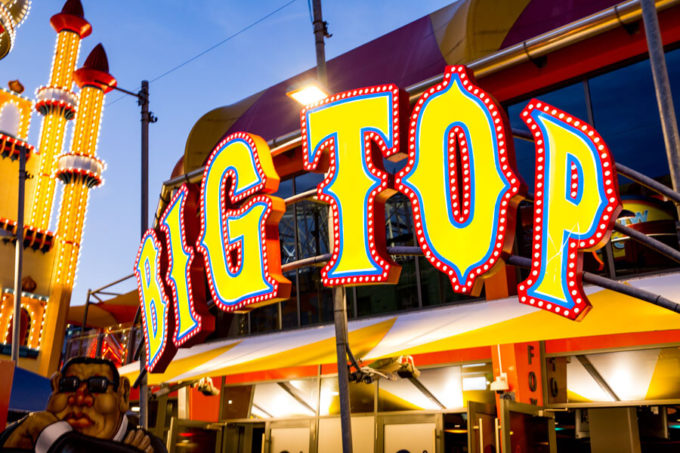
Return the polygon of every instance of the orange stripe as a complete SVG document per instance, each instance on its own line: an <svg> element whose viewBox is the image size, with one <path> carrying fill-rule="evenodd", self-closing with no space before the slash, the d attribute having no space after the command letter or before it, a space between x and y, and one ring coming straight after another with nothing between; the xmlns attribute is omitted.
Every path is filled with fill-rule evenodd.
<svg viewBox="0 0 680 453"><path fill-rule="evenodd" d="M546 354L555 354L588 350L605 349L628 347L672 343L680 343L680 330L666 330L664 331L615 334L550 340L545 342Z"/></svg>
<svg viewBox="0 0 680 453"><path fill-rule="evenodd" d="M313 377L317 376L317 366L304 366L284 368L254 372L244 373L226 376L226 384L230 385L256 382L269 381L286 380Z"/></svg>

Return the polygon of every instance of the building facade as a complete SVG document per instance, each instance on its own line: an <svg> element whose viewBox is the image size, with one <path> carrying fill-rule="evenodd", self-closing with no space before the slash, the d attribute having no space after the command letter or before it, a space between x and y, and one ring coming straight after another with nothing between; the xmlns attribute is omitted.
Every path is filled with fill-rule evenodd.
<svg viewBox="0 0 680 453"><path fill-rule="evenodd" d="M328 62L328 89L333 94L392 83L405 90L411 112L459 65L465 65L483 92L491 94L507 116L513 138L518 171L527 188L510 223L516 234L494 274L484 279L480 292L457 293L450 277L423 252L416 251L423 235L408 195L390 194L374 227L384 229L384 245L394 265L402 266L400 278L386 285L347 285L344 290L349 321L349 347L358 362L350 365L350 403L354 452L436 451L672 451L677 448L680 398L678 351L680 340L677 213L678 194L672 190L669 162L664 141L638 1L553 3L526 1L500 6L488 0L457 2ZM263 236L267 241L278 235L281 272L291 287L279 300L244 312L227 308L208 272L203 280L186 275L208 306L191 319L214 319L214 329L190 347L178 347L175 355L156 360L151 335L157 336L164 317L154 317L144 293L154 272L138 266L148 368L159 367L147 376L151 388L150 423L173 451L342 451L333 305L334 293L323 265L337 258L338 241L329 212L330 195L317 187L329 184L324 172L338 163L331 161L312 170L299 106L285 96L288 88L312 76L312 70L229 106L210 111L195 124L172 178L164 184L157 214L158 238L147 239L160 248L171 231L160 229L177 201L194 189L194 203L224 140L246 131L265 139L280 182L273 195L284 201L277 233ZM521 282L532 279L536 200L540 200L541 163L535 156L538 139L523 119L526 106L547 103L590 131L592 126L607 144L616 166L622 208L617 220L619 226L602 248L582 253L583 279L592 310L578 321L523 303ZM680 4L666 0L656 4L671 84L680 77ZM384 160L384 171L398 180L408 160ZM181 335L164 330L167 350L183 345ZM139 361L119 368L133 380L139 375ZM451 168L465 168L463 150ZM574 164L572 180L584 178ZM630 229L657 240L651 244Z"/></svg>

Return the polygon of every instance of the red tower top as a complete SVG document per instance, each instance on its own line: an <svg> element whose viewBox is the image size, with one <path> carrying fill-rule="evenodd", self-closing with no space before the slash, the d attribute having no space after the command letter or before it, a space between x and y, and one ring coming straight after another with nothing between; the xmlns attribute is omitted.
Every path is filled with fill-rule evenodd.
<svg viewBox="0 0 680 453"><path fill-rule="evenodd" d="M108 60L103 45L100 43L93 49L87 58L82 68L79 69L74 72L74 79L77 85L81 88L88 86L96 87L103 90L106 93L110 92L117 84L116 79L107 72L109 71Z"/></svg>
<svg viewBox="0 0 680 453"><path fill-rule="evenodd" d="M87 37L92 32L92 28L89 22L84 19L84 11L80 0L67 0L63 7L61 12L53 16L50 20L51 25L58 33L65 30L77 33L81 39Z"/></svg>

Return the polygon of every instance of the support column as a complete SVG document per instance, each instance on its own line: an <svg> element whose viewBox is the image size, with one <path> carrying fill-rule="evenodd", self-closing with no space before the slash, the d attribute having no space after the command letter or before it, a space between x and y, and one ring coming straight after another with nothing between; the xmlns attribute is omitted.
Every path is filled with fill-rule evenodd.
<svg viewBox="0 0 680 453"><path fill-rule="evenodd" d="M505 396L510 397L518 402L540 406L544 405L543 393L542 364L543 359L539 342L509 344L492 346L492 353L493 371L495 379L505 373L509 388ZM499 398L497 394L497 407L501 408Z"/></svg>
<svg viewBox="0 0 680 453"><path fill-rule="evenodd" d="M353 448L352 444L351 417L349 395L349 387L347 359L348 334L346 304L346 291L344 287L334 287L333 293L335 328L339 395L342 438L343 453L352 453Z"/></svg>
<svg viewBox="0 0 680 453"><path fill-rule="evenodd" d="M650 62L661 123L673 190L680 191L680 136L673 101L663 46L663 42L659 26L657 13L654 0L640 0L641 9L649 55ZM677 238L680 242L680 222L676 222ZM680 206L676 206L679 219L680 217Z"/></svg>

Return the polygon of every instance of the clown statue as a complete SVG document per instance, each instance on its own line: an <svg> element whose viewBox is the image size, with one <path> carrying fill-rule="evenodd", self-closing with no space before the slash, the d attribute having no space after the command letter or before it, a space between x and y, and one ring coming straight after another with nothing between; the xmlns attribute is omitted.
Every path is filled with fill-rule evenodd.
<svg viewBox="0 0 680 453"><path fill-rule="evenodd" d="M126 415L129 408L130 381L120 377L115 366L109 360L78 357L68 361L60 372L56 372L51 378L52 392L45 411L33 413L12 425L0 434L0 451L14 451L27 450L39 453L115 452L156 453L167 452L162 441L150 433L131 424Z"/></svg>

